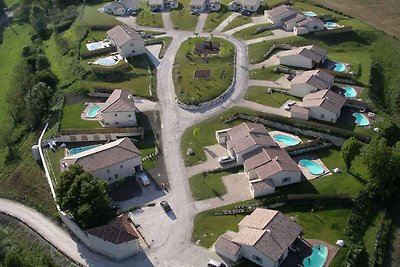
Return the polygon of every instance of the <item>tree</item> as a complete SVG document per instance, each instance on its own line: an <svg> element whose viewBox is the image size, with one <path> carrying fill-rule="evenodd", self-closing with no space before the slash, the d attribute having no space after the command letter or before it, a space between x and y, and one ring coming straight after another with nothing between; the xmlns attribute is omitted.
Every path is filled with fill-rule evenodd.
<svg viewBox="0 0 400 267"><path fill-rule="evenodd" d="M400 142L400 128L395 123L391 122L390 126L385 128L380 134L381 137L386 139L389 146L394 146L399 140Z"/></svg>
<svg viewBox="0 0 400 267"><path fill-rule="evenodd" d="M41 6L37 5L32 5L31 10L30 8L29 19L30 23L39 35L43 35L46 32L48 19L45 11Z"/></svg>
<svg viewBox="0 0 400 267"><path fill-rule="evenodd" d="M4 267L23 267L24 265L21 260L17 253L10 251L8 251L5 256L4 261Z"/></svg>
<svg viewBox="0 0 400 267"><path fill-rule="evenodd" d="M360 149L362 148L362 143L355 138L356 137L351 137L342 145L341 150L341 155L346 165L347 172L348 171L349 171L351 167L351 164L355 157L356 156L360 153Z"/></svg>
<svg viewBox="0 0 400 267"><path fill-rule="evenodd" d="M27 119L28 124L30 124L32 128L36 127L41 121L41 120L48 111L53 91L50 87L43 82L39 82L32 87L32 89L27 92L24 98L25 103L28 114Z"/></svg>
<svg viewBox="0 0 400 267"><path fill-rule="evenodd" d="M98 179L95 179L91 173L83 171L82 167L71 165L61 176L59 181L56 186L57 200L62 209L72 215L75 221L85 228L89 228L100 225L106 222L115 215L115 214L111 207L111 201L109 197L109 187L106 182Z"/></svg>

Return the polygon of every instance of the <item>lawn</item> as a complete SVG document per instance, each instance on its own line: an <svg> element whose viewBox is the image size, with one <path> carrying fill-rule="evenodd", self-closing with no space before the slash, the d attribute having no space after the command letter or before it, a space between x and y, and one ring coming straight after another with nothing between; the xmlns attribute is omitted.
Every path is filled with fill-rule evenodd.
<svg viewBox="0 0 400 267"><path fill-rule="evenodd" d="M235 18L222 30L223 32L240 26L248 23L252 22L251 18L249 16L245 16L239 15L239 16Z"/></svg>
<svg viewBox="0 0 400 267"><path fill-rule="evenodd" d="M194 47L196 43L200 43L204 40L201 38L191 38L183 42L176 56L173 72L173 77L177 96L179 100L185 103L199 103L208 101L214 99L223 93L230 85L232 81L233 71L234 46L229 42L220 38L212 38L213 43L220 43L221 52L217 55L210 55L208 58L208 63L205 63L202 55L197 55L193 54ZM196 70L211 70L211 79L193 79Z"/></svg>
<svg viewBox="0 0 400 267"><path fill-rule="evenodd" d="M333 205L325 206L320 210L315 211L311 216L310 212L313 206L285 206L279 210L288 216L293 216L296 220L304 229L304 237L312 239L320 239L328 242L334 244L337 239L341 239L344 235L343 231L346 227L347 219L351 210L351 205L345 204ZM214 212L235 207L239 205L248 204L259 203L263 200L252 200L233 204L204 212L197 215L194 220L194 229L192 235L192 242L200 241L199 245L208 248L216 241L219 236L228 230L238 231L238 223L243 219L246 214L231 215L223 216L215 216Z"/></svg>
<svg viewBox="0 0 400 267"><path fill-rule="evenodd" d="M87 52L89 51L87 47L86 46L87 43L96 42L103 40L107 38L107 34L106 31L97 31L93 30L89 32L87 36L81 43L80 48L80 52Z"/></svg>
<svg viewBox="0 0 400 267"><path fill-rule="evenodd" d="M15 4L19 3L21 0L6 0L4 1L7 7L10 7L14 5Z"/></svg>
<svg viewBox="0 0 400 267"><path fill-rule="evenodd" d="M61 122L61 124L60 128L63 129L82 129L101 128L101 124L97 121L85 120L81 119L81 113L84 111L85 107L83 104L76 104L68 105L68 104L64 106Z"/></svg>
<svg viewBox="0 0 400 267"><path fill-rule="evenodd" d="M189 7L190 0L181 0L177 9L171 10L170 13L171 19L174 29L193 31L195 28L197 24L198 18L198 16L190 14L190 5Z"/></svg>
<svg viewBox="0 0 400 267"><path fill-rule="evenodd" d="M267 87L252 86L247 89L247 91L244 99L264 105L279 108L288 100L292 100L297 101L300 100L293 96L287 95L281 93L275 92L268 94L267 91Z"/></svg>
<svg viewBox="0 0 400 267"><path fill-rule="evenodd" d="M3 97L0 97L0 124L8 123L7 100L6 95L7 91L11 89L13 85L11 84L12 80L12 76L13 71L19 60L21 56L22 48L27 45L31 44L30 35L31 27L25 24L12 24L14 31L9 28L5 28L3 32L3 42L0 46L0 58L2 59L0 62L0 95Z"/></svg>
<svg viewBox="0 0 400 267"><path fill-rule="evenodd" d="M226 188L222 180L222 177L225 176L243 171L242 167L235 168L224 171L213 173L203 173L193 176L189 178L189 182L193 198L198 201L199 200L207 199L209 198L220 197L227 193Z"/></svg>
<svg viewBox="0 0 400 267"><path fill-rule="evenodd" d="M233 13L230 11L225 10L224 7L220 7L222 8L217 12L212 12L208 14L205 25L204 30L205 31L211 32L213 30L223 21L230 15Z"/></svg>
<svg viewBox="0 0 400 267"><path fill-rule="evenodd" d="M269 26L272 24L268 23L264 23L266 24L261 24L252 26L244 29L240 31L234 33L233 36L239 39L249 40L250 39L254 39L271 35L272 33L271 31L267 30L255 34L258 29L262 27Z"/></svg>
<svg viewBox="0 0 400 267"><path fill-rule="evenodd" d="M105 3L100 3L102 4L97 4L93 5L89 4L86 4L83 11L83 16L82 23L90 28L93 27L107 27L112 28L112 27L122 23L117 20L116 21L116 17L99 11L97 10L99 9L105 5Z"/></svg>
<svg viewBox="0 0 400 267"><path fill-rule="evenodd" d="M140 151L142 155L141 154L142 158L143 158L150 154L155 153L155 146L156 146L155 142L155 138L154 134L152 130L145 131L143 141L139 138L137 138L135 144ZM158 160L149 160L147 161L143 161L143 168L147 170L154 168L157 164Z"/></svg>
<svg viewBox="0 0 400 267"><path fill-rule="evenodd" d="M53 178L57 180L59 177L61 173L60 165L60 161L65 155L65 149L61 148L57 149L58 150L53 151L50 149L46 149L44 152L46 158L48 163L48 167L50 167L50 171L49 169L50 174Z"/></svg>
<svg viewBox="0 0 400 267"><path fill-rule="evenodd" d="M266 67L258 69L250 70L249 74L250 78L250 79L263 80L275 81L285 75L282 73L277 73L273 71L277 66L269 66L271 67Z"/></svg>
<svg viewBox="0 0 400 267"><path fill-rule="evenodd" d="M295 1L293 6L301 11L311 11L321 16L322 15L329 15L336 19L342 19L347 17L342 15L336 12L310 4L305 2Z"/></svg>
<svg viewBox="0 0 400 267"><path fill-rule="evenodd" d="M136 21L138 25L145 26L156 27L163 28L164 26L162 18L161 13L152 13L148 4L148 0L140 3L140 6L141 10L137 17Z"/></svg>

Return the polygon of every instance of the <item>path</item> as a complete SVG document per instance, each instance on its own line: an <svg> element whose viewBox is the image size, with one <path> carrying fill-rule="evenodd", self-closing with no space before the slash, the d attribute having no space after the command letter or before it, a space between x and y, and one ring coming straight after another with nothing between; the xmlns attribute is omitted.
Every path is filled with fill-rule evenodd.
<svg viewBox="0 0 400 267"><path fill-rule="evenodd" d="M287 32L283 30L279 29L275 29L277 30L272 30L273 35L270 35L265 37L255 38L257 39L246 40L244 44L249 45L265 41L271 40L284 38L292 36L295 36L293 32Z"/></svg>
<svg viewBox="0 0 400 267"><path fill-rule="evenodd" d="M197 24L195 30L196 33L200 33L204 31L203 30L205 26L208 15L208 13L200 13L200 15L199 15Z"/></svg>
<svg viewBox="0 0 400 267"><path fill-rule="evenodd" d="M256 25L256 23L252 22L245 24L229 30L225 32L224 33L228 35L232 35L237 32L249 27Z"/></svg>
<svg viewBox="0 0 400 267"><path fill-rule="evenodd" d="M223 29L231 22L237 17L241 15L241 14L237 12L234 12L230 15L223 21L211 32L216 33L222 32Z"/></svg>
<svg viewBox="0 0 400 267"><path fill-rule="evenodd" d="M173 31L173 26L170 15L170 12L162 12L161 15L162 13L162 18L164 26L165 31Z"/></svg>
<svg viewBox="0 0 400 267"><path fill-rule="evenodd" d="M249 66L249 70L258 69L263 67L267 67L279 65L279 57L278 59L277 55L274 55L269 58L270 59L265 60L262 62L254 64L250 64Z"/></svg>
<svg viewBox="0 0 400 267"><path fill-rule="evenodd" d="M263 105L255 102L253 102L246 100L243 99L239 104L239 106L250 109L259 111L260 112L272 114L285 117L290 117L290 112L287 111L282 108L276 108L268 106Z"/></svg>

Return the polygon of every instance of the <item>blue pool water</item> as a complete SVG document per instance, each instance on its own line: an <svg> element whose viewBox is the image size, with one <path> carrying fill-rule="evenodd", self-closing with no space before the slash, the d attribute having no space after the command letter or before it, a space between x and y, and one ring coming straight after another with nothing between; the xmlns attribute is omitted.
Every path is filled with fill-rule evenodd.
<svg viewBox="0 0 400 267"><path fill-rule="evenodd" d="M345 97L355 97L357 96L357 92L353 87L349 86L345 86L343 89L345 90Z"/></svg>
<svg viewBox="0 0 400 267"><path fill-rule="evenodd" d="M341 63L335 63L335 66L334 71L341 72L345 71L346 69L346 68L345 64Z"/></svg>
<svg viewBox="0 0 400 267"><path fill-rule="evenodd" d="M313 17L317 16L317 14L311 11L304 11L306 12L301 12L306 16Z"/></svg>
<svg viewBox="0 0 400 267"><path fill-rule="evenodd" d="M98 112L101 108L101 106L97 105L94 106L89 108L89 109L87 113L87 117L89 118L93 118L97 116Z"/></svg>
<svg viewBox="0 0 400 267"><path fill-rule="evenodd" d="M334 28L338 27L338 24L334 22L325 22L325 27L328 28Z"/></svg>
<svg viewBox="0 0 400 267"><path fill-rule="evenodd" d="M88 150L99 146L100 145L92 145L88 146L80 147L68 149L68 154L69 156L77 154Z"/></svg>
<svg viewBox="0 0 400 267"><path fill-rule="evenodd" d="M312 254L308 257L303 260L303 266L306 267L322 267L324 264L327 257L327 247L323 245L314 245L312 250L313 250ZM319 246L319 250L318 248Z"/></svg>
<svg viewBox="0 0 400 267"><path fill-rule="evenodd" d="M86 46L89 51L96 50L102 47L103 42L101 41L99 42L95 42L87 44L86 45Z"/></svg>
<svg viewBox="0 0 400 267"><path fill-rule="evenodd" d="M281 134L277 134L273 136L273 139L278 142L281 142L288 146L293 146L299 144L300 142L296 139L292 137Z"/></svg>
<svg viewBox="0 0 400 267"><path fill-rule="evenodd" d="M300 165L306 167L310 173L315 175L319 175L324 173L324 169L322 166L315 162L307 159L303 159L299 161L299 163Z"/></svg>
<svg viewBox="0 0 400 267"><path fill-rule="evenodd" d="M356 118L355 123L359 126L367 126L369 125L369 121L363 114L359 113L353 113L352 116Z"/></svg>
<svg viewBox="0 0 400 267"><path fill-rule="evenodd" d="M105 58L101 58L96 61L97 64L105 66L111 66L116 65L119 61L120 60L116 60L112 57L107 57Z"/></svg>

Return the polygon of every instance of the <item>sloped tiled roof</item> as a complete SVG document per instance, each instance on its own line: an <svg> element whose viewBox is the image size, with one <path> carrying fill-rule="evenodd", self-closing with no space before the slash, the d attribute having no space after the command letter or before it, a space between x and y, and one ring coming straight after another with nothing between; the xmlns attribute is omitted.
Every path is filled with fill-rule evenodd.
<svg viewBox="0 0 400 267"><path fill-rule="evenodd" d="M86 231L89 234L97 237L104 240L115 244L119 244L131 241L139 238L139 234L132 224L128 221L128 216L125 214L118 217L114 220L108 224L95 228L90 229Z"/></svg>
<svg viewBox="0 0 400 267"><path fill-rule="evenodd" d="M130 98L131 92L127 90L120 90L118 89L113 91L113 92L102 106L102 110L101 111L102 113L113 112L127 112L136 111L138 110L133 100L131 99Z"/></svg>
<svg viewBox="0 0 400 267"><path fill-rule="evenodd" d="M225 233L218 238L218 239L215 245L215 247L217 247L232 255L236 255L239 251L240 249L240 245L237 244L232 241L231 242L231 237L228 237Z"/></svg>
<svg viewBox="0 0 400 267"><path fill-rule="evenodd" d="M321 90L330 88L330 84L334 82L334 76L320 69L318 70L314 70L306 71L301 74L295 76L292 81L292 84L299 84L306 83L316 88Z"/></svg>
<svg viewBox="0 0 400 267"><path fill-rule="evenodd" d="M262 165L271 160L271 158L268 154L264 148L259 148L255 150L250 152L243 155L244 162L243 164L246 170L252 170Z"/></svg>
<svg viewBox="0 0 400 267"><path fill-rule="evenodd" d="M296 13L282 20L282 24L283 23L288 25L289 24L298 22L305 19L307 17L301 13Z"/></svg>
<svg viewBox="0 0 400 267"><path fill-rule="evenodd" d="M312 17L306 17L306 18L302 20L297 22L297 25L301 27L303 27L312 22L318 22L323 25L324 23L320 20L316 18Z"/></svg>
<svg viewBox="0 0 400 267"><path fill-rule="evenodd" d="M281 52L278 57L282 57L296 55L300 55L311 60L316 62L320 62L326 57L326 53L324 54L319 54L320 50L315 49L314 46L303 46L305 47L300 47L293 49Z"/></svg>
<svg viewBox="0 0 400 267"><path fill-rule="evenodd" d="M268 209L256 208L251 214L246 216L240 221L238 225L241 227L245 227L259 229L264 229L268 224L276 215L279 212L275 210Z"/></svg>
<svg viewBox="0 0 400 267"><path fill-rule="evenodd" d="M332 112L336 114L339 112L344 105L346 101L346 99L345 98L330 90L319 90L321 91L314 92L307 95L303 98L303 106L307 108L315 107L318 106L324 109Z"/></svg>
<svg viewBox="0 0 400 267"><path fill-rule="evenodd" d="M62 162L61 167L65 164L68 166L74 164L78 164L82 166L85 171L94 172L92 171L100 170L105 168L136 157L140 157L141 153L129 138L125 137L101 146L96 147L80 153L65 157L60 161Z"/></svg>
<svg viewBox="0 0 400 267"><path fill-rule="evenodd" d="M298 12L298 10L290 6L285 5L281 5L279 6L267 11L267 14L271 17L276 17L281 15L285 13L290 11L297 12Z"/></svg>
<svg viewBox="0 0 400 267"><path fill-rule="evenodd" d="M123 45L131 40L138 40L143 41L142 37L132 28L128 26L124 25L118 25L107 31L107 36L111 39L119 46L123 46Z"/></svg>

